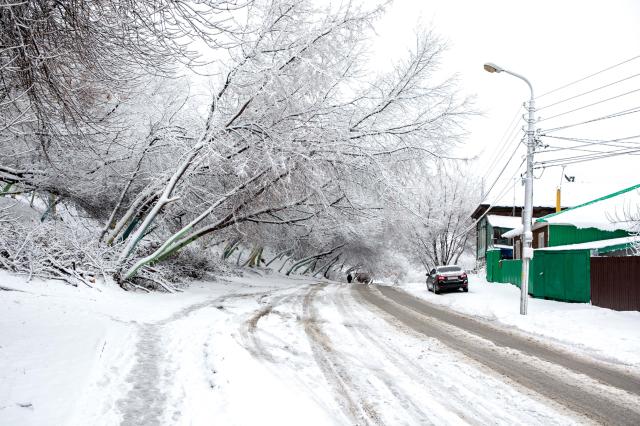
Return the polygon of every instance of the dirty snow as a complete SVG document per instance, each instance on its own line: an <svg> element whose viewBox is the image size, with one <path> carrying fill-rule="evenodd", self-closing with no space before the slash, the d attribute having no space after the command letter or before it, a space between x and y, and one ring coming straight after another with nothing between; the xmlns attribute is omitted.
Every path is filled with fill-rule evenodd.
<svg viewBox="0 0 640 426"><path fill-rule="evenodd" d="M200 425L215 423L233 425L274 424L282 425L371 424L464 424L468 423L517 424L570 424L574 421L552 404L514 386L438 342L405 329L357 301L346 285L302 278L291 278L267 272L192 284L183 294L127 293L114 286L99 284L96 289L70 287L56 282L30 281L0 271L0 285L12 291L0 290L0 362L0 425L138 425L177 424ZM470 306L481 304L473 296L485 293L471 289ZM444 295L441 301L455 299Z"/></svg>
<svg viewBox="0 0 640 426"><path fill-rule="evenodd" d="M640 312L621 312L581 303L569 303L533 298L528 299L528 315L524 316L519 314L520 289L510 284L488 283L484 277L474 274L469 274L469 293L454 292L438 295L428 292L425 283L409 283L400 285L403 289L418 297L468 315L489 320L503 326L511 327L516 331L543 338L574 353L593 357L600 360L622 365L640 371Z"/></svg>

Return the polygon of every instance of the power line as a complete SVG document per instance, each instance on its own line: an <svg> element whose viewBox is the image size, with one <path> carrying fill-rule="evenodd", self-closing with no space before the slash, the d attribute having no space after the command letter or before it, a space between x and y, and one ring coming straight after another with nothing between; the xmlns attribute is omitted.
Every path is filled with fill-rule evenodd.
<svg viewBox="0 0 640 426"><path fill-rule="evenodd" d="M487 168L487 171L482 178L486 178L495 165L499 163L506 152L505 149L509 146L508 141L511 141L515 131L517 130L518 120L520 113L521 106L519 106L513 118L500 139L500 141L492 152L492 160L490 164ZM497 155L499 150L500 150L500 155Z"/></svg>
<svg viewBox="0 0 640 426"><path fill-rule="evenodd" d="M463 235L474 229L479 222L485 217L494 206L496 202L502 198L511 187L511 181L521 170L522 165L526 162L526 158L524 158L512 176L507 180L507 184L499 194L496 198L494 202L490 204L482 215L477 219L467 228L454 237L455 238L459 236Z"/></svg>
<svg viewBox="0 0 640 426"><path fill-rule="evenodd" d="M640 73L638 73L627 77L608 84L604 85L576 95L570 97L553 103L542 107L536 108L536 111L540 111L545 109L577 98L597 91L603 89L639 76L640 76Z"/></svg>
<svg viewBox="0 0 640 426"><path fill-rule="evenodd" d="M526 159L527 158L524 158L510 178L506 180L506 184L498 194L498 196L496 196L495 201L491 204L492 206L502 198L511 187L511 183L517 174L521 173L521 168L524 163L525 163Z"/></svg>
<svg viewBox="0 0 640 426"><path fill-rule="evenodd" d="M493 182L490 187L484 195L484 197L488 196L491 192L491 191L494 187L504 172L511 161L518 150L519 146L519 144L518 144L505 164Z"/></svg>
<svg viewBox="0 0 640 426"><path fill-rule="evenodd" d="M535 98L537 99L543 97L576 84L583 81L600 74L637 59L640 58L640 54L635 56L616 64L574 81L566 84L557 88L544 93Z"/></svg>
<svg viewBox="0 0 640 426"><path fill-rule="evenodd" d="M629 152L634 152L640 150L640 147L635 147L631 148L628 147L619 149L606 152L601 152L594 154L585 154L577 155L566 157L551 159L538 162L537 164L542 164L561 163L567 161L580 160L590 158L610 155L611 156L615 156Z"/></svg>
<svg viewBox="0 0 640 426"><path fill-rule="evenodd" d="M567 147L555 146L546 146L553 149L547 149L538 152L541 154L546 154L551 152L566 151L576 151L592 153L596 153L605 154L613 151L602 150L598 150L583 148L586 146L590 146L594 144L586 144L580 145ZM630 149L628 146L626 147L618 145L605 145L608 146L620 148ZM639 150L640 149L640 145L638 145ZM635 154L628 154L631 155L637 155Z"/></svg>
<svg viewBox="0 0 640 426"><path fill-rule="evenodd" d="M595 154L587 154L579 156L567 157L539 162L534 168L538 169L539 168L554 167L585 162L608 158L612 157L640 152L640 148L633 148L624 150L611 151L607 153Z"/></svg>
<svg viewBox="0 0 640 426"><path fill-rule="evenodd" d="M543 119L537 121L542 122L555 118L575 112L581 110L609 101L615 99L640 91L640 88L639 88L608 98L577 108L550 116Z"/></svg>
<svg viewBox="0 0 640 426"><path fill-rule="evenodd" d="M583 139L549 135L544 137L546 137L563 141L576 142L582 143L582 145L577 145L570 147L559 147L555 149L539 151L545 153L562 150L574 149L596 145L602 145L621 148L628 148L628 146L618 145L616 144L631 144L636 145L640 144L640 140L636 141L629 140L640 137L640 135L636 135L620 138L605 140ZM599 151L603 153L607 151Z"/></svg>
<svg viewBox="0 0 640 426"><path fill-rule="evenodd" d="M623 116L640 112L640 106L636 106L636 107L599 117L580 122L554 128L546 129L541 131L541 136L547 136L547 133L553 132L569 128L591 123L599 121Z"/></svg>
<svg viewBox="0 0 640 426"><path fill-rule="evenodd" d="M602 143L617 142L627 141L636 137L640 137L640 134L636 135L619 138L607 140L592 139L586 138L574 138L562 136L545 135L545 137L562 140L574 141L583 142Z"/></svg>

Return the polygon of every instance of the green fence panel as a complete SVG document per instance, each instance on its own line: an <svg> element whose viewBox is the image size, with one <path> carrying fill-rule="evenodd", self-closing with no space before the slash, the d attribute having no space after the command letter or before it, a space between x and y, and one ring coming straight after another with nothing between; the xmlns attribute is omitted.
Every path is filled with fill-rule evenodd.
<svg viewBox="0 0 640 426"><path fill-rule="evenodd" d="M543 298L544 296L543 268L544 262L543 263L544 252L536 251L532 260L530 264L529 285L528 292L531 296L539 298Z"/></svg>
<svg viewBox="0 0 640 426"><path fill-rule="evenodd" d="M535 280L534 293L535 297L542 297L564 301L581 302L585 303L590 301L590 250L564 250L562 251L537 251L536 256L537 267L534 269L537 275Z"/></svg>
<svg viewBox="0 0 640 426"><path fill-rule="evenodd" d="M500 282L499 279L500 273L499 268L500 254L500 250L488 250L486 253L486 277L488 282Z"/></svg>
<svg viewBox="0 0 640 426"><path fill-rule="evenodd" d="M501 282L506 283L510 283L520 287L521 283L522 260L504 260L500 262L501 272Z"/></svg>

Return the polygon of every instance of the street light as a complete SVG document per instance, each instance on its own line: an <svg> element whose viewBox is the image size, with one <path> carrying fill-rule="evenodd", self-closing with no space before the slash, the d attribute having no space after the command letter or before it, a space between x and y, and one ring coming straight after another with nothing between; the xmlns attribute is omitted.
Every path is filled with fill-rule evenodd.
<svg viewBox="0 0 640 426"><path fill-rule="evenodd" d="M527 150L527 162L525 182L525 201L523 223L523 239L522 262L520 314L527 315L528 287L530 261L533 256L532 242L533 238L531 229L533 208L533 159L535 148L534 134L535 136L534 121L535 104L534 101L534 92L531 84L525 77L521 75L502 68L492 63L485 63L484 68L487 72L494 73L504 72L522 80L527 84L530 90L530 99L528 107Z"/></svg>

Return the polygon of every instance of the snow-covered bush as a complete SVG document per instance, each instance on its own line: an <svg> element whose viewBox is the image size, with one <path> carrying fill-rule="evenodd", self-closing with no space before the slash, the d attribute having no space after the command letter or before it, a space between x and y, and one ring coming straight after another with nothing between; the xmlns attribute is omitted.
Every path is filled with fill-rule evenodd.
<svg viewBox="0 0 640 426"><path fill-rule="evenodd" d="M25 220L23 216L10 213L6 209L0 220L2 227L0 234L0 268L31 277L58 279L73 285L84 285L91 286L99 276L112 273L113 267L114 247L100 246L95 243L95 234L86 228L71 226L60 220Z"/></svg>

